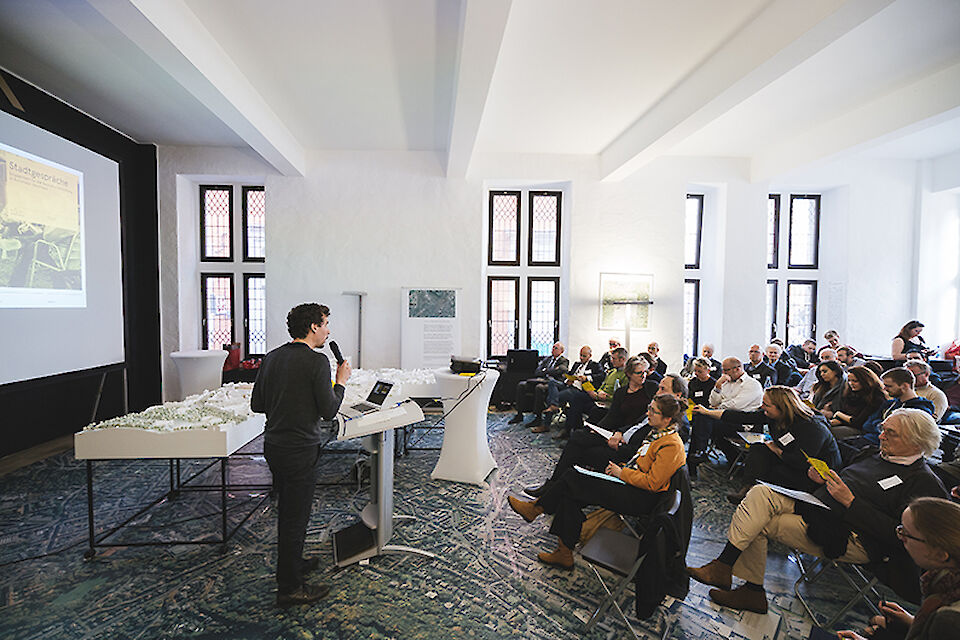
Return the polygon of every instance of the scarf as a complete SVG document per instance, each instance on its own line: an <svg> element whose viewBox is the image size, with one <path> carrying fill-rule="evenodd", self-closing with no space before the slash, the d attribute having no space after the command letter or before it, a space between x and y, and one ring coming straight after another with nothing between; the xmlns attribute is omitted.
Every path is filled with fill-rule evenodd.
<svg viewBox="0 0 960 640"><path fill-rule="evenodd" d="M921 592L924 596L921 606L915 617L913 625L918 626L923 624L925 619L941 607L946 606L960 599L960 570L952 569L941 569L937 570L929 570L921 575Z"/></svg>
<svg viewBox="0 0 960 640"><path fill-rule="evenodd" d="M649 445L653 442L663 437L677 432L676 426L671 426L666 429L650 433L644 438L637 452L624 467L637 470L639 458L646 454Z"/></svg>

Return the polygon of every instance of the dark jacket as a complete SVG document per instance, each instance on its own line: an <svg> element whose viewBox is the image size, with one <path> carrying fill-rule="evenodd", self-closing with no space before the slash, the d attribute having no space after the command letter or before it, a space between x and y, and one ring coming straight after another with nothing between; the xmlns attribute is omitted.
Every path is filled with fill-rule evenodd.
<svg viewBox="0 0 960 640"><path fill-rule="evenodd" d="M603 383L605 372L598 362L590 359L586 364L586 370L584 373L592 384L596 387ZM568 372L572 374L573 370L577 367L579 361L575 362L569 367Z"/></svg>
<svg viewBox="0 0 960 640"><path fill-rule="evenodd" d="M658 385L648 380L641 388L633 393L627 393L628 386L622 386L616 390L611 400L610 406L606 414L598 425L612 431L622 431L642 421L646 414L650 401L655 397Z"/></svg>
<svg viewBox="0 0 960 640"><path fill-rule="evenodd" d="M564 380L564 374L568 372L569 368L569 360L565 357L561 355L554 360L553 355L542 358L532 377L548 377L563 382Z"/></svg>
<svg viewBox="0 0 960 640"><path fill-rule="evenodd" d="M759 382L762 387L766 388L773 385L778 384L778 375L775 369L768 364L763 362L754 365L748 361L744 366L745 373Z"/></svg>
<svg viewBox="0 0 960 640"><path fill-rule="evenodd" d="M795 364L797 368L801 368L805 370L819 362L819 359L816 354L809 354L803 350L801 345L791 345L786 349L789 355Z"/></svg>

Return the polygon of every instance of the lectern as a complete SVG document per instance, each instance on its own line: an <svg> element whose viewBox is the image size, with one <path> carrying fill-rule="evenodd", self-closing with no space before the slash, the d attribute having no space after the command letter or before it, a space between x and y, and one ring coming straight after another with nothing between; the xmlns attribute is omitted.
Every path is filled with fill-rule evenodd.
<svg viewBox="0 0 960 640"><path fill-rule="evenodd" d="M414 402L407 400L392 408L385 408L373 413L350 419L338 415L338 441L361 437L364 448L371 453L371 502L361 511L361 521L333 534L333 549L335 564L342 567L384 553L412 553L434 558L435 554L406 546L388 544L393 532L394 520L413 519L413 516L393 516L393 498L394 428L422 421L424 417L420 407Z"/></svg>

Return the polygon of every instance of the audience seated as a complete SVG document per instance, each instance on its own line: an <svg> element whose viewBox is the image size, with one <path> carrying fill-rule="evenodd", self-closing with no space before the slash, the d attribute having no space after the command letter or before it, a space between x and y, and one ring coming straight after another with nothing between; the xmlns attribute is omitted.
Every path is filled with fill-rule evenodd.
<svg viewBox="0 0 960 640"><path fill-rule="evenodd" d="M657 369L657 364L659 360L653 356L648 352L640 352L637 357L645 359L648 362L649 366L648 376L655 382L659 383L663 376Z"/></svg>
<svg viewBox="0 0 960 640"><path fill-rule="evenodd" d="M824 334L824 338L827 342L827 344L822 346L818 349L818 352L826 348L830 348L836 351L842 346L838 332L834 330L829 330Z"/></svg>
<svg viewBox="0 0 960 640"><path fill-rule="evenodd" d="M616 482L584 474L574 469L568 470L535 501L529 502L509 496L508 501L512 509L530 523L545 512L554 516L549 531L559 538L557 549L550 553L540 553L537 558L544 563L563 568L572 568L574 563L572 550L579 541L584 518L583 509L589 505L597 505L625 515L643 515L649 513L659 502L661 493L669 488L672 476L685 462L684 446L677 431L678 421L685 407L673 395L658 395L649 406L648 416L651 432L634 457L624 467L610 461L604 473L623 481Z"/></svg>
<svg viewBox="0 0 960 640"><path fill-rule="evenodd" d="M823 361L816 368L817 383L813 385L811 401L815 409L819 411L827 410L832 412L832 403L838 400L846 381L846 375L838 362L834 361Z"/></svg>
<svg viewBox="0 0 960 640"><path fill-rule="evenodd" d="M748 360L744 365L744 370L746 374L758 381L763 389L778 383L777 373L775 369L764 361L764 353L759 344L754 344L749 347L748 354Z"/></svg>
<svg viewBox="0 0 960 640"><path fill-rule="evenodd" d="M811 339L807 339L800 345L792 345L788 347L787 352L797 369L802 372L806 372L818 362L818 358L816 354L816 342Z"/></svg>
<svg viewBox="0 0 960 640"><path fill-rule="evenodd" d="M689 397L695 404L708 407L710 395L719 376L719 367L718 372L715 377L711 371L711 362L707 358L701 357L692 359L693 365L692 369L693 373L693 377L688 381Z"/></svg>
<svg viewBox="0 0 960 640"><path fill-rule="evenodd" d="M739 358L725 358L722 363L723 374L716 382L710 394L709 405L714 408L753 411L759 409L762 401L763 389L757 381L746 375ZM690 475L695 478L697 465L705 459L705 452L711 438L725 454L730 462L734 460L736 453L735 447L726 442L726 437L736 434L736 426L725 424L712 417L696 413L695 406L690 448L691 454Z"/></svg>
<svg viewBox="0 0 960 640"><path fill-rule="evenodd" d="M566 405L566 421L561 435L568 435L572 431L582 427L584 414L589 414L595 406L595 401L609 402L618 387L626 385L627 381L623 368L627 360L628 352L622 347L617 347L613 352L611 360L611 367L600 386L595 391L587 391L569 387L560 392L558 401L561 406Z"/></svg>
<svg viewBox="0 0 960 640"><path fill-rule="evenodd" d="M541 359L534 373L534 377L519 383L517 387L515 406L517 413L509 422L514 424L523 422L523 411L531 409L537 413L534 422L538 425L542 417L542 412L545 407L546 394L548 386L548 379L563 381L569 367L569 360L562 355L565 346L558 342L553 345L550 356L546 356Z"/></svg>
<svg viewBox="0 0 960 640"><path fill-rule="evenodd" d="M830 432L826 419L809 408L802 402L794 389L780 385L768 388L764 393L760 411L708 410L698 406L694 411L734 425L768 425L771 439L763 444L751 445L746 455L741 487L726 496L734 504L739 503L757 479L794 489L812 491L817 487L807 476L809 465L807 455L823 461L831 468L838 468L840 461L840 453L836 441Z"/></svg>
<svg viewBox="0 0 960 640"><path fill-rule="evenodd" d="M831 430L837 439L851 438L864 435L864 425L869 418L880 410L887 402L880 379L871 369L861 366L854 366L848 370L846 382L838 400L832 403L833 410L823 413L830 418Z"/></svg>
<svg viewBox="0 0 960 640"><path fill-rule="evenodd" d="M946 490L924 461L939 446L940 434L932 416L917 409L900 409L885 419L880 437L880 450L867 449L840 471L831 470L825 482L811 466L809 473L810 479L822 485L814 494L830 508L824 509L789 498L762 484L751 488L735 512L728 531L728 542L719 557L701 568L687 568L693 578L714 587L709 593L712 600L723 606L766 614L768 604L763 586L768 539L777 540L804 553L859 564L890 558L902 558L903 548L897 536L897 526L904 508L915 498L926 496L946 498ZM732 574L747 582L732 590Z"/></svg>
<svg viewBox="0 0 960 640"><path fill-rule="evenodd" d="M960 505L938 498L927 497L916 499L904 510L896 532L903 546L915 564L924 572L921 578L922 603L916 616L910 614L897 604L887 601L880 604L881 615L872 618L864 634L874 640L894 639L927 640L940 640L957 637L960 629ZM838 637L853 640L867 640L864 636L852 631L839 631Z"/></svg>
<svg viewBox="0 0 960 640"><path fill-rule="evenodd" d="M908 322L903 326L898 334L893 338L891 348L891 359L898 361L906 360L909 353L920 353L924 358L934 352L926 347L924 340L920 335L925 325L917 320L913 320Z"/></svg>
<svg viewBox="0 0 960 640"><path fill-rule="evenodd" d="M648 434L651 428L645 415L627 415L612 408L598 426L613 432L608 440L591 429L579 429L572 433L550 478L541 485L532 485L523 489L526 494L535 498L540 496L551 482L558 480L566 471L577 465L603 472L609 462L625 463L635 454ZM685 382L675 374L667 374L655 389L656 393L650 396L663 394L673 395L685 406L687 389ZM682 440L689 435L689 424L683 412L678 420L678 431ZM625 367L630 372L632 362L636 372L647 365L645 360L632 358ZM648 380L640 389L630 392L646 396L650 385ZM630 380L637 385L640 375L633 374ZM617 403L617 396L625 387L620 387L613 402ZM648 407L644 405L644 414Z"/></svg>
<svg viewBox="0 0 960 640"><path fill-rule="evenodd" d="M779 344L771 343L766 347L765 352L766 361L776 372L776 384L788 386L794 386L799 383L802 377L795 369L788 357L784 357L783 349Z"/></svg>
<svg viewBox="0 0 960 640"><path fill-rule="evenodd" d="M880 378L885 392L892 400L884 409L883 416L885 418L900 407L920 409L928 412L931 416L935 416L935 408L933 402L925 398L918 396L915 390L915 379L913 374L909 369L898 367L884 372Z"/></svg>
<svg viewBox="0 0 960 640"><path fill-rule="evenodd" d="M659 352L660 350L658 342L650 342L647 347L647 352L653 360L652 365L653 365L652 370L661 376L665 375L667 371L667 365L663 360L659 358Z"/></svg>
<svg viewBox="0 0 960 640"><path fill-rule="evenodd" d="M814 385L818 382L817 373L818 366L812 366L805 374L798 385L796 387L801 399L807 400L811 395ZM820 360L818 364L825 362L836 361L837 356L836 351L831 348L825 348L820 351Z"/></svg>
<svg viewBox="0 0 960 640"><path fill-rule="evenodd" d="M614 338L608 340L609 349L600 357L599 363L604 373L615 367L612 366L612 352L621 346L620 342Z"/></svg>
<svg viewBox="0 0 960 640"><path fill-rule="evenodd" d="M923 360L913 359L908 359L904 367L914 374L915 380L914 390L918 395L931 401L934 406L934 417L939 422L943 417L948 407L948 401L945 393L935 386L930 383L931 368L929 364Z"/></svg>
<svg viewBox="0 0 960 640"><path fill-rule="evenodd" d="M841 346L837 351L837 360L847 370L852 367L857 366L863 366L867 364L866 360L860 357L855 349L849 346Z"/></svg>
<svg viewBox="0 0 960 640"><path fill-rule="evenodd" d="M543 412L549 415L556 413L560 406L560 392L567 388L582 390L582 385L587 382L594 387L599 387L604 377L604 373L599 364L591 359L593 350L587 345L581 347L579 360L573 365L562 382L551 378L547 380L547 389L545 401L547 407ZM531 423L533 433L543 433L549 431L550 419L545 422L536 420Z"/></svg>

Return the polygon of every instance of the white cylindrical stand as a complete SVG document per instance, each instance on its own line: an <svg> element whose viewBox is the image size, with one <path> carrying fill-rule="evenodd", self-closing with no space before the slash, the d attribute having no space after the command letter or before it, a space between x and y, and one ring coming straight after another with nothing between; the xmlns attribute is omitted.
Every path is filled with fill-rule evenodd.
<svg viewBox="0 0 960 640"><path fill-rule="evenodd" d="M226 350L194 350L190 351L178 351L170 354L178 370L181 392L181 399L210 390L216 389L221 386L223 365L228 354Z"/></svg>
<svg viewBox="0 0 960 640"><path fill-rule="evenodd" d="M486 431L488 405L499 374L496 370L486 369L472 377L457 375L446 369L436 369L435 374L439 394L443 399L445 418L444 436L439 459L430 478L483 485L489 473L498 466L490 451Z"/></svg>

